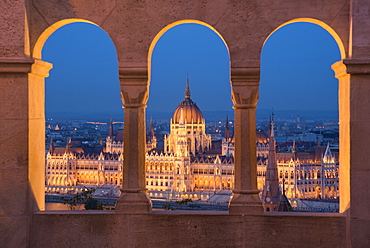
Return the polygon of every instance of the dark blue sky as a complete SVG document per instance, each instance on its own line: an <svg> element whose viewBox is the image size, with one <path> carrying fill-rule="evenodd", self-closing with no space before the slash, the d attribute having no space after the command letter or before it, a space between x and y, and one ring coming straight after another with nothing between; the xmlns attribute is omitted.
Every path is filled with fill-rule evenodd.
<svg viewBox="0 0 370 248"><path fill-rule="evenodd" d="M337 82L329 66L340 59L339 50L333 38L325 30L314 24L298 23L285 26L270 36L263 49L261 56L261 75L260 98L258 105L260 109L293 110L337 110ZM57 30L47 41L43 50L43 59L53 63L54 67L46 81L46 113L65 112L77 115L81 113L116 115L122 114L117 68L117 58L114 46L108 35L102 29L90 24L78 23L65 26ZM183 99L187 71L189 76L192 98L203 111L231 111L229 75L229 59L227 50L221 39L212 31L206 27L196 24L182 24L171 29L162 36L154 49L152 61L152 79L147 112L158 111L172 112Z"/></svg>
<svg viewBox="0 0 370 248"><path fill-rule="evenodd" d="M332 64L340 60L340 54L339 49L334 39L327 31L315 24L305 23L288 24L281 28L270 36L263 48L261 56L261 75L259 108L273 108L283 110L314 110L337 111L338 107L338 90L337 81L331 68Z"/></svg>

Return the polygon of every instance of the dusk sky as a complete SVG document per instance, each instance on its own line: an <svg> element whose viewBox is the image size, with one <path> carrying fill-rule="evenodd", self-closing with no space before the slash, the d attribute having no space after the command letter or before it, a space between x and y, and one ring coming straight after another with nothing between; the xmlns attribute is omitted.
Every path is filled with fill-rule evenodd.
<svg viewBox="0 0 370 248"><path fill-rule="evenodd" d="M339 50L333 38L322 28L314 24L299 23L285 26L273 34L266 42L261 55L261 73L259 109L292 110L314 110L337 111L337 81L330 66L340 59ZM117 57L113 43L108 35L101 29L91 24L78 23L65 26L56 31L47 41L43 50L43 59L55 65L46 81L46 112L61 112L75 114L84 113L118 115L122 112L117 69ZM152 79L147 112L163 111L172 112L183 99L184 95L186 75L189 75L192 98L203 111L231 111L229 72L229 58L227 50L222 41L215 33L206 27L196 24L182 24L167 31L158 42L153 52L152 65Z"/></svg>

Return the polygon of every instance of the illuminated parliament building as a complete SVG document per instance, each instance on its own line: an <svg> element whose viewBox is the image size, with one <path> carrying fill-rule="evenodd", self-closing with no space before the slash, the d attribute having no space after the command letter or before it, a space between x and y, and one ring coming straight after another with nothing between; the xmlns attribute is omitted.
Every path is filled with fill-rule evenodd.
<svg viewBox="0 0 370 248"><path fill-rule="evenodd" d="M188 80L186 84L185 98L176 109L170 121L170 133L164 137L164 148L158 148L153 125L151 120L147 137L146 170L146 186L151 197L171 199L188 198L206 200L215 193L231 191L234 185L234 140L230 133L228 120L226 124L224 137L220 146L214 147L211 136L206 133L206 124L201 111L191 97ZM329 145L313 147L310 152L304 153L297 152L294 142L290 153L276 153L276 146L269 147L271 142L275 143L273 136L273 119L270 124L270 130L268 136L262 131L257 131L257 173L258 187L261 191L262 202L273 198L267 196L272 187L278 187L275 191L281 193L283 188L287 198L337 198L339 194L338 185L338 155L331 152ZM80 191L85 187L100 189L105 195L112 196L117 195L122 184L124 163L123 154L123 131L121 130L114 134L112 121L104 149L99 149L75 147L70 139L65 147L54 147L52 141L46 157L45 189L47 193L75 193ZM275 171L276 176L272 178L266 175L271 168ZM276 159L268 161L271 156Z"/></svg>

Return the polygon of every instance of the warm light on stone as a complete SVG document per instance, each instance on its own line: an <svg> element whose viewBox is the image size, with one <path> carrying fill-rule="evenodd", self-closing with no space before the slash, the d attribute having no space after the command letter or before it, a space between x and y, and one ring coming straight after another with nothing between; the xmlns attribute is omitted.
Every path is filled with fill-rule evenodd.
<svg viewBox="0 0 370 248"><path fill-rule="evenodd" d="M135 1L119 0L83 1L79 0L61 1L0 1L0 186L0 247L145 247L218 247L222 246L239 247L368 247L370 242L369 180L370 114L370 4L368 0L314 0L308 1L286 0L240 1ZM151 207L146 191L145 178L145 110L149 92L151 55L157 41L167 29L184 22L208 26L224 39L230 54L230 79L235 115L235 188L229 214L191 214L173 211L167 214L159 213L150 213ZM340 154L340 214L262 214L262 206L258 197L256 155L255 109L258 98L261 50L265 41L271 33L282 25L299 21L305 21L319 25L329 32L337 42L343 60L333 65L339 84ZM124 139L125 161L122 196L118 203L117 212L56 212L37 211L43 209L44 176L43 171L44 155L44 78L51 66L42 62L41 51L46 40L55 30L67 24L80 21L94 24L103 28L113 40L117 50L122 99L125 110L125 135Z"/></svg>

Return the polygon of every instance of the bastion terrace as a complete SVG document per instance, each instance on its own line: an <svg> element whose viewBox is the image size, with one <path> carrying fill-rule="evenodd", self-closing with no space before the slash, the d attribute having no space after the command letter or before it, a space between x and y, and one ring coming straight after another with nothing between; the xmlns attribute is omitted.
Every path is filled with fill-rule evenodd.
<svg viewBox="0 0 370 248"><path fill-rule="evenodd" d="M0 2L0 197L0 247L226 247L370 247L370 191L369 187L370 105L370 2L366 0L250 0L240 1L224 0L180 1L134 0L21 0ZM206 26L218 34L230 51L230 78L235 120L235 186L228 213L186 212L175 211L166 213L153 211L145 187L145 112L150 83L151 56L157 40L169 29L183 23L195 23ZM341 60L331 66L339 82L340 152L340 214L264 214L257 189L255 113L260 77L260 53L266 39L278 28L293 22L309 22L319 25L331 34L336 41L341 53ZM120 86L124 111L124 159L125 163L122 193L115 211L72 211L58 212L44 211L44 165L45 153L44 80L53 65L42 60L41 51L46 40L57 29L67 24L77 22L88 22L103 28L112 39L117 49Z"/></svg>

